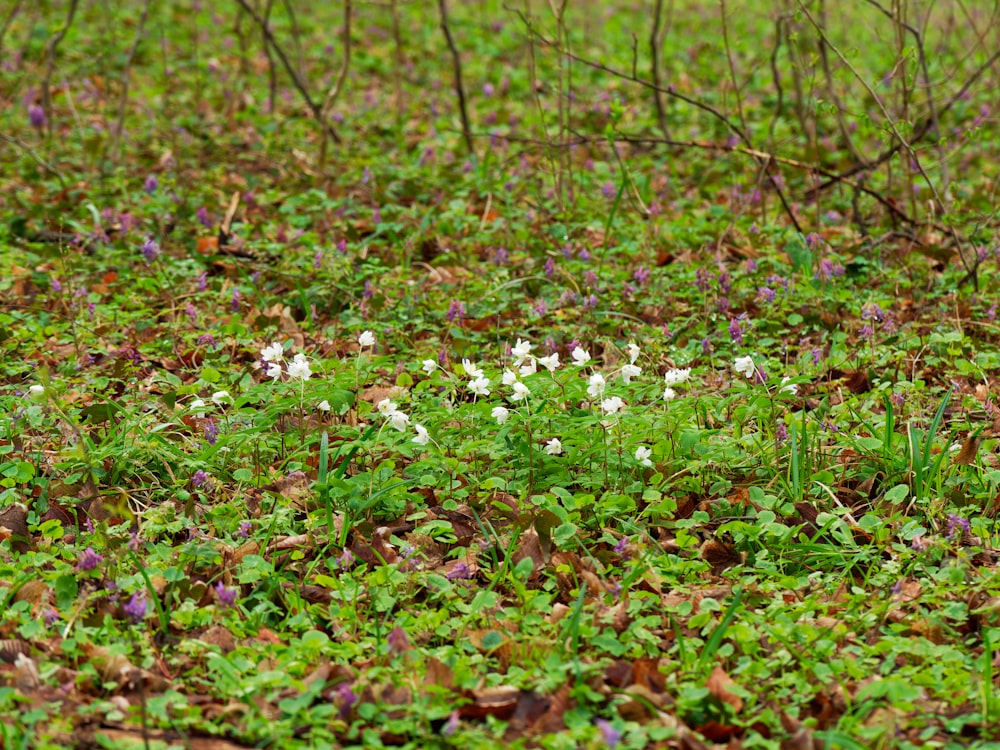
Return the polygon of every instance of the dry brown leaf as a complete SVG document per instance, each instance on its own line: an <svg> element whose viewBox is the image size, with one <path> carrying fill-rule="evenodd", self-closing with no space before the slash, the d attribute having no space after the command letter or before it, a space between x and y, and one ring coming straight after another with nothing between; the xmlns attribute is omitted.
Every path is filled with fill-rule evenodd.
<svg viewBox="0 0 1000 750"><path fill-rule="evenodd" d="M716 665L707 682L706 686L711 694L716 698L722 702L732 706L737 713L741 712L744 706L743 700L729 689L737 684L732 680L721 666Z"/></svg>

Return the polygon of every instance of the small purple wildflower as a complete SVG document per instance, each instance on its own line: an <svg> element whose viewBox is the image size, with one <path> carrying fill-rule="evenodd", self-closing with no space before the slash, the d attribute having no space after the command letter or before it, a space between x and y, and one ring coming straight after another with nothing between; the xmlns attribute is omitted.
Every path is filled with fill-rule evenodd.
<svg viewBox="0 0 1000 750"><path fill-rule="evenodd" d="M818 347L816 347L811 350L811 355L815 366L819 364L822 358L822 350Z"/></svg>
<svg viewBox="0 0 1000 750"><path fill-rule="evenodd" d="M543 318L547 313L547 304L545 300L541 298L537 303L532 309L535 314Z"/></svg>
<svg viewBox="0 0 1000 750"><path fill-rule="evenodd" d="M351 568L355 561L355 557L349 549L345 548L340 557L337 558L337 564L340 569L345 570Z"/></svg>
<svg viewBox="0 0 1000 750"><path fill-rule="evenodd" d="M732 283L731 275L726 271L722 271L717 278L718 285L722 294L730 294Z"/></svg>
<svg viewBox="0 0 1000 750"><path fill-rule="evenodd" d="M144 188L147 194L151 194L157 190L158 184L158 179L153 175L149 175L146 179L144 183Z"/></svg>
<svg viewBox="0 0 1000 750"><path fill-rule="evenodd" d="M206 228L212 228L213 222L206 207L202 206L196 212L196 219L200 224Z"/></svg>
<svg viewBox="0 0 1000 750"><path fill-rule="evenodd" d="M147 608L147 603L143 592L140 591L133 594L130 600L122 606L123 613L134 623L138 623L146 616Z"/></svg>
<svg viewBox="0 0 1000 750"><path fill-rule="evenodd" d="M380 207L376 207L373 211L372 220L373 224L377 225L382 222L382 218L381 211Z"/></svg>
<svg viewBox="0 0 1000 750"><path fill-rule="evenodd" d="M60 293L62 291L63 287L57 278L52 277L50 283L52 291L56 293Z"/></svg>
<svg viewBox="0 0 1000 750"><path fill-rule="evenodd" d="M448 572L445 577L449 580L470 579L472 576L471 572L467 564L463 562L459 563Z"/></svg>
<svg viewBox="0 0 1000 750"><path fill-rule="evenodd" d="M203 469L198 469L192 476L191 482L194 487L199 488L206 484L209 480L209 476Z"/></svg>
<svg viewBox="0 0 1000 750"><path fill-rule="evenodd" d="M198 345L203 346L209 347L213 349L217 347L218 345L214 338L211 334L206 333L199 336L197 340Z"/></svg>
<svg viewBox="0 0 1000 750"><path fill-rule="evenodd" d="M210 446L214 446L216 444L219 433L219 428L213 419L208 419L203 426L203 432L205 439Z"/></svg>
<svg viewBox="0 0 1000 750"><path fill-rule="evenodd" d="M88 516L84 522L84 528L87 533L92 534L95 532L95 529L91 518Z"/></svg>
<svg viewBox="0 0 1000 750"><path fill-rule="evenodd" d="M920 553L928 549L930 543L921 535L916 535L911 541L911 549L916 552Z"/></svg>
<svg viewBox="0 0 1000 750"><path fill-rule="evenodd" d="M960 539L966 534L970 533L971 527L969 520L966 518L954 513L949 513L947 521L947 538L953 541L956 537Z"/></svg>
<svg viewBox="0 0 1000 750"><path fill-rule="evenodd" d="M370 167L366 165L363 169L362 177L361 182L364 185L368 184L371 180L372 174Z"/></svg>
<svg viewBox="0 0 1000 750"><path fill-rule="evenodd" d="M456 709L451 712L448 720L442 728L441 731L442 736L449 737L457 731L459 724L459 711Z"/></svg>
<svg viewBox="0 0 1000 750"><path fill-rule="evenodd" d="M617 190L613 182L607 181L601 186L601 193L605 199L611 199L615 197L617 193Z"/></svg>
<svg viewBox="0 0 1000 750"><path fill-rule="evenodd" d="M235 587L231 589L226 587L220 579L214 588L217 600L225 607L231 607L234 605L238 591Z"/></svg>
<svg viewBox="0 0 1000 750"><path fill-rule="evenodd" d="M725 314L729 310L730 304L728 298L724 296L720 296L716 303L716 308L720 313Z"/></svg>
<svg viewBox="0 0 1000 750"><path fill-rule="evenodd" d="M404 629L397 624L392 630L387 637L388 644L392 653L400 654L411 649L412 645Z"/></svg>
<svg viewBox="0 0 1000 750"><path fill-rule="evenodd" d="M805 237L805 241L808 248L814 249L820 246L823 242L823 238L819 234L815 233L810 233Z"/></svg>
<svg viewBox="0 0 1000 750"><path fill-rule="evenodd" d="M555 258L549 257L546 261L544 267L544 271L546 278L551 279L555 271L556 265Z"/></svg>
<svg viewBox="0 0 1000 750"><path fill-rule="evenodd" d="M247 539L252 529L252 523L249 521L243 521L240 525L237 534L240 538Z"/></svg>
<svg viewBox="0 0 1000 750"><path fill-rule="evenodd" d="M714 275L710 273L704 268L698 268L696 272L696 286L699 291L707 292L710 287L711 282L715 279Z"/></svg>
<svg viewBox="0 0 1000 750"><path fill-rule="evenodd" d="M701 344L702 353L707 355L713 353L713 347L709 337L706 336L702 339Z"/></svg>
<svg viewBox="0 0 1000 750"><path fill-rule="evenodd" d="M410 545L405 545L399 549L399 554L402 560L406 560L410 558L416 551L414 546Z"/></svg>
<svg viewBox="0 0 1000 750"><path fill-rule="evenodd" d="M604 719L598 718L594 722L600 731L603 739L609 748L615 748L621 740L621 733L608 721Z"/></svg>
<svg viewBox="0 0 1000 750"><path fill-rule="evenodd" d="M737 318L733 318L728 326L728 330L731 340L738 345L742 345L743 341L743 335L739 320Z"/></svg>
<svg viewBox="0 0 1000 750"><path fill-rule="evenodd" d="M752 259L747 259L745 266L745 270L747 274L751 274L756 272L758 268L756 261Z"/></svg>
<svg viewBox="0 0 1000 750"><path fill-rule="evenodd" d="M766 304L774 303L776 297L776 293L774 289L765 286L758 288L757 299Z"/></svg>
<svg viewBox="0 0 1000 750"><path fill-rule="evenodd" d="M138 553L140 551L142 544L142 540L140 536L137 531L132 531L130 534L130 539L128 545L129 550L134 553Z"/></svg>
<svg viewBox="0 0 1000 750"><path fill-rule="evenodd" d="M202 272L196 279L196 286L197 290L202 292L206 291L208 287L207 282L207 272Z"/></svg>
<svg viewBox="0 0 1000 750"><path fill-rule="evenodd" d="M498 248L495 253L495 261L496 265L501 266L506 266L509 261L509 251L505 248Z"/></svg>
<svg viewBox="0 0 1000 750"><path fill-rule="evenodd" d="M584 299L583 306L584 310L591 310L596 308L598 304L598 299L596 295L592 294Z"/></svg>
<svg viewBox="0 0 1000 750"><path fill-rule="evenodd" d="M318 270L322 267L323 253L322 249L317 249L317 250L314 256L313 265L314 269Z"/></svg>
<svg viewBox="0 0 1000 750"><path fill-rule="evenodd" d="M890 398L893 405L897 408L902 408L905 403L905 395L902 393L893 393Z"/></svg>
<svg viewBox="0 0 1000 750"><path fill-rule="evenodd" d="M234 288L232 294L230 304L231 310L235 313L240 311L240 303L241 295L239 289Z"/></svg>
<svg viewBox="0 0 1000 750"><path fill-rule="evenodd" d="M464 303L454 299L450 301L446 316L447 321L458 324L456 325L461 325L466 313Z"/></svg>
<svg viewBox="0 0 1000 750"><path fill-rule="evenodd" d="M613 549L614 553L621 555L627 550L629 541L627 536L623 536L616 544Z"/></svg>
<svg viewBox="0 0 1000 750"><path fill-rule="evenodd" d="M91 547L87 547L81 554L76 568L78 572L87 572L95 569L103 563L104 556L96 552Z"/></svg>
<svg viewBox="0 0 1000 750"><path fill-rule="evenodd" d="M347 719L350 715L353 705L358 701L358 697L352 689L350 684L344 682L337 686L335 692L335 696L340 705L339 715L341 719Z"/></svg>
<svg viewBox="0 0 1000 750"><path fill-rule="evenodd" d="M633 280L641 286L646 284L650 277L650 270L642 265L633 274Z"/></svg>
<svg viewBox="0 0 1000 750"><path fill-rule="evenodd" d="M42 618L46 625L51 627L53 624L59 620L59 615L58 611L53 608L47 608L42 614Z"/></svg>
<svg viewBox="0 0 1000 750"><path fill-rule="evenodd" d="M195 326L197 323L197 311L193 303L189 301L187 304L185 311L189 319L190 325Z"/></svg>
<svg viewBox="0 0 1000 750"><path fill-rule="evenodd" d="M775 432L775 438L777 442L782 443L788 439L788 435L787 428L783 421L778 423Z"/></svg>
<svg viewBox="0 0 1000 750"><path fill-rule="evenodd" d="M152 263L161 253L160 246L152 238L147 238L143 243L140 248L143 256L147 263Z"/></svg>
<svg viewBox="0 0 1000 750"><path fill-rule="evenodd" d="M997 304L995 303L991 305L986 314L988 319L991 323L995 322L996 318L997 310Z"/></svg>
<svg viewBox="0 0 1000 750"><path fill-rule="evenodd" d="M823 259L819 262L817 270L813 277L822 281L828 281L835 277L842 276L845 271L844 266L827 259Z"/></svg>
<svg viewBox="0 0 1000 750"><path fill-rule="evenodd" d="M342 238L342 239L338 241L336 248L340 254L346 254L347 250L347 242L346 238Z"/></svg>
<svg viewBox="0 0 1000 750"><path fill-rule="evenodd" d="M366 280L362 294L362 298L366 300L373 298L374 294L374 290L370 280Z"/></svg>
<svg viewBox="0 0 1000 750"><path fill-rule="evenodd" d="M595 288L598 283L598 278L596 274L593 270L587 270L584 275L584 283L586 287L591 288Z"/></svg>
<svg viewBox="0 0 1000 750"><path fill-rule="evenodd" d="M28 108L29 121L32 127L40 130L46 126L48 121L44 108L37 104L31 104Z"/></svg>
<svg viewBox="0 0 1000 750"><path fill-rule="evenodd" d="M589 250L586 248L581 248L576 255L578 259L585 262L590 260L591 256Z"/></svg>

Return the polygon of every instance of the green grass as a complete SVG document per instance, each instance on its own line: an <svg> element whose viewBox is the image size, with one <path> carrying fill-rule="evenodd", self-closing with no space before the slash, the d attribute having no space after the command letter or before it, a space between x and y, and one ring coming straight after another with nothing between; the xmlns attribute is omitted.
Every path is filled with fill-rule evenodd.
<svg viewBox="0 0 1000 750"><path fill-rule="evenodd" d="M130 65L141 6L83 4L54 52L49 102L43 98L47 53L68 6L15 7L0 54L0 147L9 167L0 177L0 668L0 743L5 747L198 747L210 737L241 747L864 747L989 747L997 744L998 538L996 243L990 18L948 1L899 28L870 3L844 10L744 2L715 6L677 2L663 24L664 129L648 81L651 6L570 3L561 25L547 3L514 9L489 1L449 5L451 29L460 52L475 153L467 154L436 7L407 3L354 7L351 68L329 112L342 144L329 143L250 18L229 6L152 6ZM273 34L319 102L342 64L342 8L274 4ZM117 155L115 141L126 68L129 82ZM880 162L897 133L913 141ZM843 181L808 192L833 173ZM870 166L848 175L859 153Z"/></svg>

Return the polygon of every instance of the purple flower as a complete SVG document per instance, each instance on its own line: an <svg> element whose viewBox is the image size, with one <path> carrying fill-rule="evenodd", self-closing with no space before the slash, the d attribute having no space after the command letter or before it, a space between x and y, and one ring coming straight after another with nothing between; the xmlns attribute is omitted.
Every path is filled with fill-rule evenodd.
<svg viewBox="0 0 1000 750"><path fill-rule="evenodd" d="M145 617L147 610L147 603L145 599L144 592L140 591L133 594L130 600L122 606L123 613L134 623L138 623Z"/></svg>
<svg viewBox="0 0 1000 750"><path fill-rule="evenodd" d="M204 272L196 278L196 286L197 290L203 292L207 290L207 272Z"/></svg>
<svg viewBox="0 0 1000 750"><path fill-rule="evenodd" d="M147 194L152 194L157 189L158 185L158 179L153 175L148 176L144 183L144 188Z"/></svg>
<svg viewBox="0 0 1000 750"><path fill-rule="evenodd" d="M815 233L811 233L805 236L805 240L806 244L810 249L814 249L822 244L823 238L819 234Z"/></svg>
<svg viewBox="0 0 1000 750"><path fill-rule="evenodd" d="M776 297L776 291L767 286L758 288L757 299L767 304L773 303Z"/></svg>
<svg viewBox="0 0 1000 750"><path fill-rule="evenodd" d="M203 206L196 211L196 220L205 227L210 229L213 225L213 221L207 209Z"/></svg>
<svg viewBox="0 0 1000 750"><path fill-rule="evenodd" d="M355 563L355 557L349 549L345 548L340 556L337 560L338 567L343 570L349 569Z"/></svg>
<svg viewBox="0 0 1000 750"><path fill-rule="evenodd" d="M623 536L616 544L612 550L617 554L623 554L626 550L628 546L628 536Z"/></svg>
<svg viewBox="0 0 1000 750"><path fill-rule="evenodd" d="M594 288L597 286L598 280L596 273L592 270L587 270L584 275L584 283L586 287L590 288Z"/></svg>
<svg viewBox="0 0 1000 750"><path fill-rule="evenodd" d="M322 267L323 253L322 249L318 249L314 255L313 266L315 270L319 270Z"/></svg>
<svg viewBox="0 0 1000 750"><path fill-rule="evenodd" d="M451 300L446 315L447 322L452 322L461 325L466 313L465 307L462 302L455 300Z"/></svg>
<svg viewBox="0 0 1000 750"><path fill-rule="evenodd" d="M48 121L44 108L37 104L31 104L28 108L29 119L31 126L37 129L42 129L47 125Z"/></svg>
<svg viewBox="0 0 1000 750"><path fill-rule="evenodd" d="M404 545L399 551L400 559L406 560L410 558L415 552L415 547L411 545Z"/></svg>
<svg viewBox="0 0 1000 750"><path fill-rule="evenodd" d="M198 345L214 348L219 346L212 335L207 333L199 336L197 340Z"/></svg>
<svg viewBox="0 0 1000 750"><path fill-rule="evenodd" d="M775 432L775 438L777 442L782 443L788 439L788 435L787 428L784 422L778 422Z"/></svg>
<svg viewBox="0 0 1000 750"><path fill-rule="evenodd" d="M824 281L828 281L832 278L842 276L845 271L844 266L827 259L822 259L819 263L818 268L814 275L815 278Z"/></svg>
<svg viewBox="0 0 1000 750"><path fill-rule="evenodd" d="M556 266L556 262L554 258L550 257L546 261L544 265L544 271L546 278L551 279L554 273Z"/></svg>
<svg viewBox="0 0 1000 750"><path fill-rule="evenodd" d="M194 487L201 487L209 481L209 475L204 470L198 469L192 476L191 482Z"/></svg>
<svg viewBox="0 0 1000 750"><path fill-rule="evenodd" d="M229 589L225 587L222 581L220 579L214 588L217 600L225 607L231 607L234 605L238 591L236 588Z"/></svg>
<svg viewBox="0 0 1000 750"><path fill-rule="evenodd" d="M471 572L467 564L463 562L459 563L448 572L445 577L449 580L470 579L472 576Z"/></svg>
<svg viewBox="0 0 1000 750"><path fill-rule="evenodd" d="M189 301L187 304L185 311L189 319L189 321L192 326L196 325L197 321L197 311L193 303Z"/></svg>
<svg viewBox="0 0 1000 750"><path fill-rule="evenodd" d="M929 546L929 542L921 535L916 535L911 541L911 549L916 552L924 552Z"/></svg>
<svg viewBox="0 0 1000 750"><path fill-rule="evenodd" d="M60 293L63 289L62 285L56 277L52 277L50 282L52 291L56 293Z"/></svg>
<svg viewBox="0 0 1000 750"><path fill-rule="evenodd" d="M732 283L730 273L723 271L718 275L717 280L720 290L724 294L729 294Z"/></svg>
<svg viewBox="0 0 1000 750"><path fill-rule="evenodd" d="M390 649L394 654L399 654L411 649L412 646L404 629L397 625L392 629L387 638Z"/></svg>
<svg viewBox="0 0 1000 750"><path fill-rule="evenodd" d="M951 540L957 538L961 538L966 534L970 533L971 527L968 519L954 513L949 513L947 523L947 538Z"/></svg>
<svg viewBox="0 0 1000 750"><path fill-rule="evenodd" d="M152 263L161 253L160 247L155 241L148 237L141 246L141 252L147 263Z"/></svg>
<svg viewBox="0 0 1000 750"><path fill-rule="evenodd" d="M698 268L696 272L696 286L700 291L705 292L710 288L711 281L713 281L715 277L703 268Z"/></svg>
<svg viewBox="0 0 1000 750"><path fill-rule="evenodd" d="M203 432L205 439L210 446L215 446L219 433L219 429L214 420L209 418L203 425Z"/></svg>
<svg viewBox="0 0 1000 750"><path fill-rule="evenodd" d="M621 734L611 723L604 719L598 718L594 722L600 731L603 739L609 748L615 748L621 740Z"/></svg>
<svg viewBox="0 0 1000 750"><path fill-rule="evenodd" d="M341 719L347 719L350 715L353 705L357 702L358 698L352 689L350 684L344 682L337 686L334 693L337 700L340 704L339 715Z"/></svg>
<svg viewBox="0 0 1000 750"><path fill-rule="evenodd" d="M442 736L449 737L458 729L460 712L456 709L451 712L448 720L442 728L441 731Z"/></svg>
<svg viewBox="0 0 1000 750"><path fill-rule="evenodd" d="M137 531L132 531L130 534L130 539L128 545L129 549L134 553L139 552L142 542L142 540Z"/></svg>
<svg viewBox="0 0 1000 750"><path fill-rule="evenodd" d="M87 572L96 569L104 561L104 556L96 552L91 547L87 547L80 555L76 569L80 572Z"/></svg>
<svg viewBox="0 0 1000 750"><path fill-rule="evenodd" d="M811 354L813 359L814 365L818 365L822 358L822 350L817 347L811 350Z"/></svg>
<svg viewBox="0 0 1000 750"><path fill-rule="evenodd" d="M702 339L701 343L701 347L703 354L709 354L713 352L713 347L711 343L710 338L706 336Z"/></svg>
<svg viewBox="0 0 1000 750"><path fill-rule="evenodd" d="M541 317L547 315L547 304L545 300L541 298L533 308L533 312L537 315Z"/></svg>
<svg viewBox="0 0 1000 750"><path fill-rule="evenodd" d="M496 265L500 266L504 266L508 264L509 260L509 252L504 248L497 248L495 255L495 261Z"/></svg>
<svg viewBox="0 0 1000 750"><path fill-rule="evenodd" d="M611 199L615 197L617 193L617 190L613 182L607 180L602 186L601 191L603 196L607 199Z"/></svg>
<svg viewBox="0 0 1000 750"><path fill-rule="evenodd" d="M633 274L633 280L641 286L647 282L650 276L650 270L642 265Z"/></svg>
<svg viewBox="0 0 1000 750"><path fill-rule="evenodd" d="M598 298L594 293L584 299L583 306L584 310L591 310L596 308L598 304Z"/></svg>
<svg viewBox="0 0 1000 750"><path fill-rule="evenodd" d="M237 532L237 535L244 539L248 538L251 530L252 530L252 523L249 521L242 521Z"/></svg>
<svg viewBox="0 0 1000 750"><path fill-rule="evenodd" d="M748 259L745 264L745 269L746 273L751 274L756 272L758 267L756 262L752 259Z"/></svg>
<svg viewBox="0 0 1000 750"><path fill-rule="evenodd" d="M241 295L239 289L234 288L232 293L231 300L230 304L232 312L236 313L240 311L240 301Z"/></svg>
<svg viewBox="0 0 1000 750"><path fill-rule="evenodd" d="M59 612L52 608L47 608L42 614L42 618L47 626L51 626L59 620Z"/></svg>
<svg viewBox="0 0 1000 750"><path fill-rule="evenodd" d="M742 345L743 341L743 335L739 321L737 318L733 318L728 327L728 331L732 341L738 345Z"/></svg>

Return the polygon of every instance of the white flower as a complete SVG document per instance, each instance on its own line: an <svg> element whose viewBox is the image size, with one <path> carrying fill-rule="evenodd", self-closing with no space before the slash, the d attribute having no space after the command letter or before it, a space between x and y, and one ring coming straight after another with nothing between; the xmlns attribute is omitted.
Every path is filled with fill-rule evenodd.
<svg viewBox="0 0 1000 750"><path fill-rule="evenodd" d="M623 409L625 405L622 399L618 396L615 396L602 400L601 407L605 414L613 414L617 413Z"/></svg>
<svg viewBox="0 0 1000 750"><path fill-rule="evenodd" d="M304 354L300 353L295 355L292 362L288 366L287 370L290 378L302 380L308 379L312 374L308 360Z"/></svg>
<svg viewBox="0 0 1000 750"><path fill-rule="evenodd" d="M366 330L359 335L358 340L358 344L363 348L370 347L374 347L375 343L375 337L372 331Z"/></svg>
<svg viewBox="0 0 1000 750"><path fill-rule="evenodd" d="M622 367L621 372L622 379L627 386L633 377L638 377L641 373L641 368L633 364L627 364Z"/></svg>
<svg viewBox="0 0 1000 750"><path fill-rule="evenodd" d="M663 399L668 401L674 399L677 395L675 390L669 386L665 388L663 395Z"/></svg>
<svg viewBox="0 0 1000 750"><path fill-rule="evenodd" d="M510 413L508 409L502 406L498 406L493 408L491 413L492 417L496 419L497 423L502 425L508 420Z"/></svg>
<svg viewBox="0 0 1000 750"><path fill-rule="evenodd" d="M38 398L44 395L45 391L45 386L38 384L32 384L28 390L28 394L30 398Z"/></svg>
<svg viewBox="0 0 1000 750"><path fill-rule="evenodd" d="M588 351L577 345L573 350L571 354L575 365L580 366L586 365L590 359L590 355Z"/></svg>
<svg viewBox="0 0 1000 750"><path fill-rule="evenodd" d="M261 350L262 359L266 362L274 362L281 361L283 357L283 349L281 343L275 342Z"/></svg>
<svg viewBox="0 0 1000 750"><path fill-rule="evenodd" d="M593 373L589 379L589 385L587 391L591 397L596 398L603 394L606 384L605 378L599 373Z"/></svg>
<svg viewBox="0 0 1000 750"><path fill-rule="evenodd" d="M427 445L430 441L430 437L427 429L423 426L418 424L414 424L414 429L417 434L413 439L413 442L422 445Z"/></svg>
<svg viewBox="0 0 1000 750"><path fill-rule="evenodd" d="M748 379L753 378L756 372L756 366L751 356L747 356L737 358L734 363L734 369L738 372L746 376Z"/></svg>
<svg viewBox="0 0 1000 750"><path fill-rule="evenodd" d="M527 341L523 341L518 338L516 344L512 349L512 354L515 359L515 365L521 365L524 360L525 359L530 356L530 351L532 347L531 343Z"/></svg>
<svg viewBox="0 0 1000 750"><path fill-rule="evenodd" d="M216 405L221 406L227 401L231 402L232 399L228 391L224 390L220 390L212 394L211 399Z"/></svg>
<svg viewBox="0 0 1000 750"><path fill-rule="evenodd" d="M398 411L395 411L388 415L387 415L390 422L394 428L401 432L406 432L406 426L409 422L409 416L402 412Z"/></svg>
<svg viewBox="0 0 1000 750"><path fill-rule="evenodd" d="M276 380L280 378L282 373L282 369L280 364L274 363L270 363L267 368L266 373L267 377Z"/></svg>
<svg viewBox="0 0 1000 750"><path fill-rule="evenodd" d="M527 363L520 366L519 370L522 377L527 377L536 373L537 371L537 364L535 359L531 358Z"/></svg>
<svg viewBox="0 0 1000 750"><path fill-rule="evenodd" d="M634 343L629 343L627 347L629 352L630 359L630 363L634 364L640 353L640 347Z"/></svg>
<svg viewBox="0 0 1000 750"><path fill-rule="evenodd" d="M426 359L422 361L422 369L427 375L431 375L435 370L438 366L436 361L432 359Z"/></svg>
<svg viewBox="0 0 1000 750"><path fill-rule="evenodd" d="M522 383L518 381L513 384L513 392L510 398L513 401L519 401L527 398L530 394L530 389Z"/></svg>
<svg viewBox="0 0 1000 750"><path fill-rule="evenodd" d="M474 379L482 377L483 373L484 372L468 359L463 359L462 362L463 368L465 372L469 377Z"/></svg>
<svg viewBox="0 0 1000 750"><path fill-rule="evenodd" d="M193 410L198 410L205 409L207 405L204 400L199 398L192 401L189 407Z"/></svg>
<svg viewBox="0 0 1000 750"><path fill-rule="evenodd" d="M328 400L324 399L324 400L320 402L317 406L318 409L325 412L329 412L331 410L331 406Z"/></svg>
<svg viewBox="0 0 1000 750"><path fill-rule="evenodd" d="M553 373L559 366L559 358L558 351L549 356L540 358L536 361L541 365Z"/></svg>
<svg viewBox="0 0 1000 750"><path fill-rule="evenodd" d="M691 368L684 368L682 369L671 369L664 374L664 381L666 386L674 386L685 382L690 378Z"/></svg>
<svg viewBox="0 0 1000 750"><path fill-rule="evenodd" d="M791 377L784 377L781 382L781 386L779 392L785 393L789 393L793 395L796 395L798 391L798 386L795 384L787 384Z"/></svg>
<svg viewBox="0 0 1000 750"><path fill-rule="evenodd" d="M505 369L502 376L502 382L504 386L512 386L517 380L517 374L510 370Z"/></svg>
<svg viewBox="0 0 1000 750"><path fill-rule="evenodd" d="M652 466L652 463L650 459L651 453L651 448L644 446L638 446L635 452L635 457L638 462L644 466Z"/></svg>
<svg viewBox="0 0 1000 750"><path fill-rule="evenodd" d="M489 379L480 375L469 382L467 386L469 390L478 396L488 396L490 393L489 385L491 381Z"/></svg>
<svg viewBox="0 0 1000 750"><path fill-rule="evenodd" d="M560 455L563 451L561 441L557 438L553 438L547 442L544 449L546 454L551 455Z"/></svg>
<svg viewBox="0 0 1000 750"><path fill-rule="evenodd" d="M398 405L389 398L386 398L381 400L377 403L376 408L379 412L385 416L389 416L390 415L398 410Z"/></svg>

